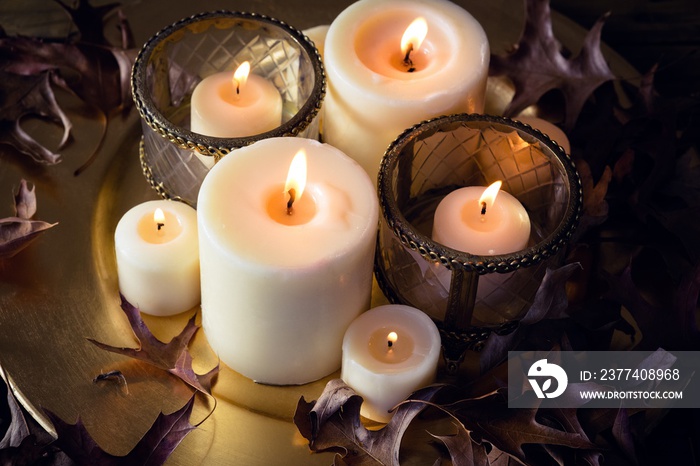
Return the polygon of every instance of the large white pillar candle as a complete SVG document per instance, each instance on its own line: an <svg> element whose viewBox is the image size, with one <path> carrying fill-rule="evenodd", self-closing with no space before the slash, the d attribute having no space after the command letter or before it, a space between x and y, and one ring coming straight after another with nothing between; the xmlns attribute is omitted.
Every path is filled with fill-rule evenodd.
<svg viewBox="0 0 700 466"><path fill-rule="evenodd" d="M466 187L451 191L439 204L434 215L432 239L451 248L476 255L498 255L512 253L526 248L529 240L531 226L529 217L523 206L515 197L504 191L500 191L501 182L496 182L487 189L480 187Z"/></svg>
<svg viewBox="0 0 700 466"><path fill-rule="evenodd" d="M142 203L129 210L120 220L115 231L115 247L120 291L129 303L139 308L142 312L160 316L172 315L191 309L200 303L200 288L197 223L195 210L183 203L172 201L159 200Z"/></svg>
<svg viewBox="0 0 700 466"><path fill-rule="evenodd" d="M202 317L204 331L211 346L228 366L255 381L270 384L303 384L320 378L340 368L342 337L349 323L368 307L371 293L373 259L378 218L378 203L372 182L359 165L336 148L303 138L269 138L231 153L214 166L203 182L198 200L202 294ZM306 154L307 180L305 188L296 188L296 197L288 214L290 185L285 185L292 160L301 149Z"/></svg>
<svg viewBox="0 0 700 466"><path fill-rule="evenodd" d="M388 422L392 416L388 411L417 389L432 383L435 379L441 347L440 334L435 324L425 313L413 307L401 305L384 305L372 309L363 314L352 323L345 334L342 347L343 353L341 378L364 399L360 412L364 417L381 422Z"/></svg>
<svg viewBox="0 0 700 466"><path fill-rule="evenodd" d="M360 163L372 178L376 179L381 157L388 146L402 131L423 120L445 114L483 111L489 59L489 47L486 35L479 23L464 9L447 0L360 0L343 11L331 24L324 45L324 61L328 79L328 91L324 102L323 137L325 141L341 149ZM424 40L408 39L412 51L405 62L407 50L401 50L406 28L417 18L423 18L428 29Z"/></svg>

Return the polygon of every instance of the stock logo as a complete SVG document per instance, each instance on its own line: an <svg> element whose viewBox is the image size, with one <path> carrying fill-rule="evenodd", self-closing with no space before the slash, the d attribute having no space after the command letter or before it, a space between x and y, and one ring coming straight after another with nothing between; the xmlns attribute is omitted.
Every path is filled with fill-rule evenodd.
<svg viewBox="0 0 700 466"><path fill-rule="evenodd" d="M542 399L547 398L555 398L561 395L566 389L568 382L568 378L566 373L558 364L548 363L546 359L541 359L532 364L528 372L528 379L538 398ZM552 388L552 380L556 380L556 386ZM541 386L538 380L542 381Z"/></svg>

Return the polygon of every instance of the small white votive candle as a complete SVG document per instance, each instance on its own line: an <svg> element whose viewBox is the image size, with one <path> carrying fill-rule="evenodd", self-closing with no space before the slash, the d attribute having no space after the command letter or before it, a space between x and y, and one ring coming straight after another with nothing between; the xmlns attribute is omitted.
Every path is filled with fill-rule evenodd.
<svg viewBox="0 0 700 466"><path fill-rule="evenodd" d="M361 409L361 416L380 422L388 422L391 418L390 410L417 389L432 383L435 379L441 347L440 334L435 324L425 313L413 307L401 305L385 305L371 309L355 319L345 333L342 348L343 353L341 378L364 399Z"/></svg>
<svg viewBox="0 0 700 466"><path fill-rule="evenodd" d="M127 301L145 313L158 316L174 315L191 309L200 303L200 284L197 221L195 210L186 204L174 201L157 200L145 202L130 209L120 220L115 231L115 248L120 292Z"/></svg>

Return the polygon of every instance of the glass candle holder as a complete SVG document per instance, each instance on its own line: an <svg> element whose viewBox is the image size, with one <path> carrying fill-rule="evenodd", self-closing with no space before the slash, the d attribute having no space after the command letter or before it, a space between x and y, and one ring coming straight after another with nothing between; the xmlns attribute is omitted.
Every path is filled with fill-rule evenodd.
<svg viewBox="0 0 700 466"><path fill-rule="evenodd" d="M278 20L258 14L226 11L216 11L191 16L164 28L145 43L136 59L132 73L132 91L134 100L142 120L143 136L140 146L141 165L147 180L162 197L178 199L195 206L200 185L208 170L204 157L219 159L231 151L269 137L296 136L317 139L319 131L318 115L325 93L326 80L320 54L312 42L299 31ZM190 98L195 87L205 77L221 71L232 71L245 61L249 61L252 73L263 76L276 87L282 98L282 114L281 125L269 131L247 137L225 138L207 136L190 131Z"/></svg>
<svg viewBox="0 0 700 466"><path fill-rule="evenodd" d="M443 338L443 348L448 371L455 371L468 348L479 350L491 332L508 333L516 327L518 320L530 306L547 268L561 264L566 244L576 228L582 207L582 186L573 163L563 149L541 132L525 124L502 117L472 114L456 114L425 121L405 131L388 148L382 160L378 180L379 199L383 215L379 230L375 275L388 300L422 309L437 322ZM439 203L448 193L465 186L487 186L498 180L503 182L502 189L514 196L525 208L531 221L530 239L525 249L504 255L480 256L452 249L431 239L434 213Z"/></svg>

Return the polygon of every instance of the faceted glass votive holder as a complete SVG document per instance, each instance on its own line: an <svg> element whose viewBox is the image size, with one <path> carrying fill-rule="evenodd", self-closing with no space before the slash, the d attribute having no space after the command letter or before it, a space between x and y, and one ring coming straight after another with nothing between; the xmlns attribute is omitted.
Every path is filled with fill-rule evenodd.
<svg viewBox="0 0 700 466"><path fill-rule="evenodd" d="M515 328L518 320L529 308L546 270L560 265L566 244L576 228L582 207L582 191L580 179L571 160L561 147L540 132L525 124L502 117L472 114L456 114L425 121L405 131L388 148L382 160L378 181L379 198L383 219L380 223L375 272L379 284L389 300L421 309L437 322L442 334L446 361L456 364L466 348L479 349L491 332L507 333ZM526 249L505 255L479 256L449 248L431 239L433 217L438 204L449 193L464 186L488 186L499 179L503 182L502 188L520 201L529 215L532 227Z"/></svg>
<svg viewBox="0 0 700 466"><path fill-rule="evenodd" d="M325 94L326 81L320 54L312 42L299 31L276 19L252 13L217 11L192 16L177 22L160 31L145 43L136 59L132 73L132 91L134 100L142 120L143 136L140 146L141 162L145 177L162 197L177 199L195 206L200 185L208 170L207 166L197 155L217 160L233 150L270 137L295 136L317 139L319 132L318 114ZM251 73L262 76L272 83L281 94L283 106L281 125L273 130L248 137L224 138L206 136L190 131L190 99L195 86L205 77L221 71L234 71L243 61L250 61Z"/></svg>

